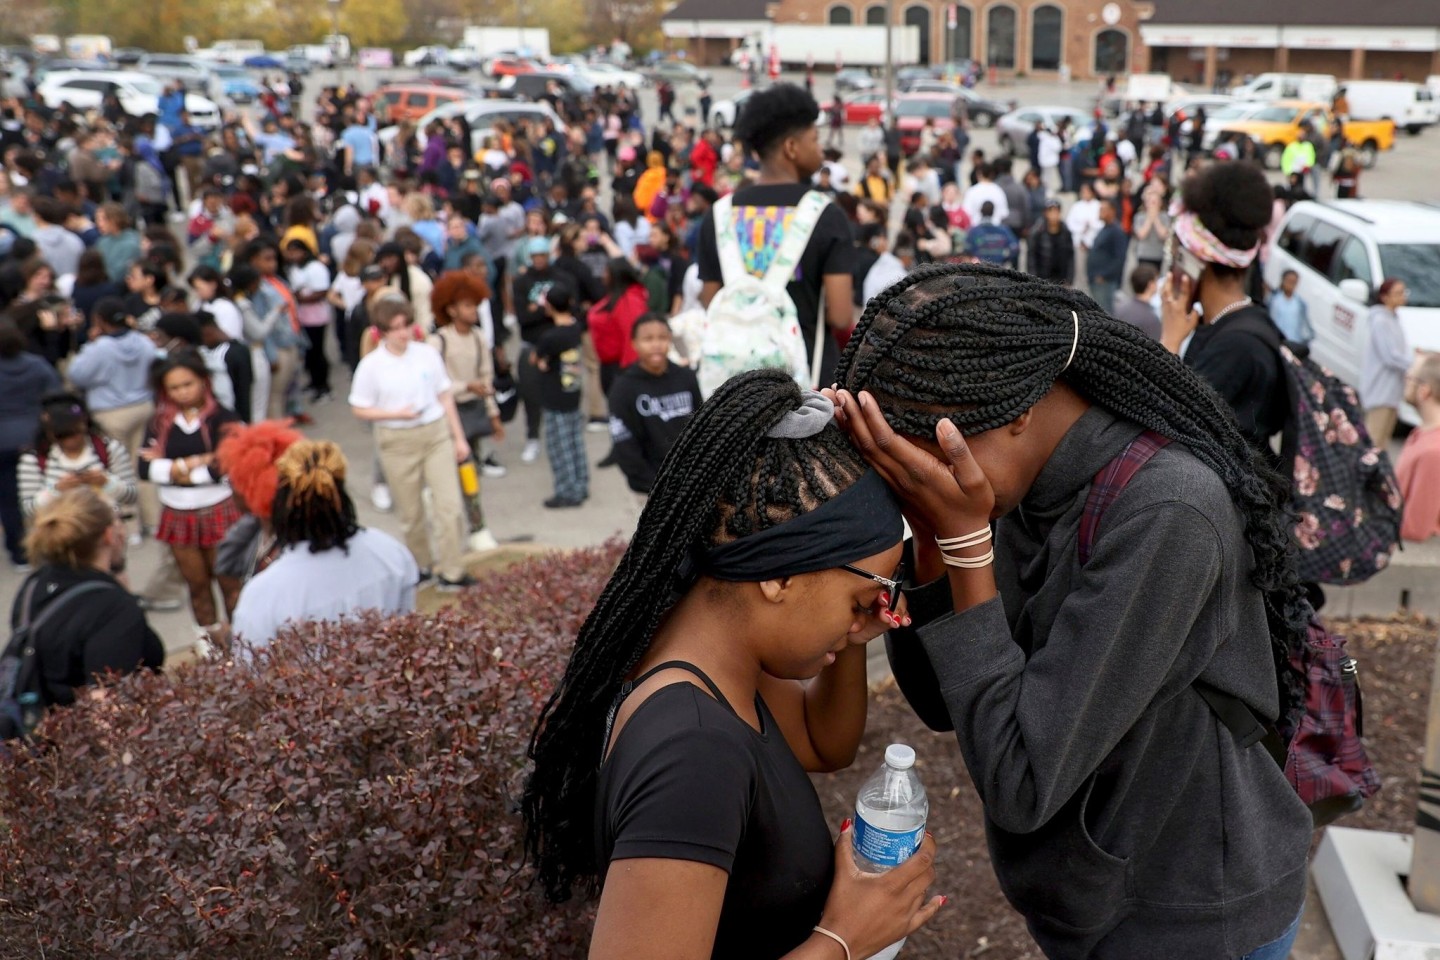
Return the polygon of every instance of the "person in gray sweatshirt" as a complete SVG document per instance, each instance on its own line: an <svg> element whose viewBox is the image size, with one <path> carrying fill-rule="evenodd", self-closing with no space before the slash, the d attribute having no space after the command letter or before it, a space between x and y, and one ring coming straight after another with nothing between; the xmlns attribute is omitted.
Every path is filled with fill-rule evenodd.
<svg viewBox="0 0 1440 960"><path fill-rule="evenodd" d="M123 300L117 297L103 297L93 307L89 341L81 347L68 368L67 377L74 386L85 391L86 404L94 421L106 434L122 443L133 460L139 450L146 427L154 413L151 367L157 356L156 348L151 338L131 328ZM158 513L153 497L141 496L142 522L152 530Z"/></svg>
<svg viewBox="0 0 1440 960"><path fill-rule="evenodd" d="M914 628L892 629L886 642L897 682L923 721L935 729L953 729L984 808L991 858L1001 887L1050 958L1276 960L1288 956L1303 906L1311 816L1263 745L1244 745L1212 711L1198 683L1238 699L1265 721L1294 709L1301 692L1297 677L1277 683L1277 666L1301 636L1309 612L1291 563L1283 499L1287 490L1244 439L1223 400L1162 347L1074 291L1008 270L980 265L939 265L918 269L871 302L839 365L837 401L851 437L901 498L912 530L906 596ZM1093 483L1142 434L1160 448L1100 512L1086 507ZM1081 520L1098 516L1087 559L1080 556Z"/></svg>

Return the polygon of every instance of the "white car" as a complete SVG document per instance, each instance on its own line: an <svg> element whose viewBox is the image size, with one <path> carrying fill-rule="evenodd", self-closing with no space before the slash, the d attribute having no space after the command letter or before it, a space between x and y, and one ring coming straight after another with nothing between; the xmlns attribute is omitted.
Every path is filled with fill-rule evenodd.
<svg viewBox="0 0 1440 960"><path fill-rule="evenodd" d="M622 84L632 91L646 86L646 78L641 74L604 61L586 63L578 71L595 86L604 86L617 87Z"/></svg>
<svg viewBox="0 0 1440 960"><path fill-rule="evenodd" d="M434 109L415 122L416 137L422 148L427 141L423 130L433 121L464 114L471 128L473 153L483 150L485 139L490 136L496 121L503 120L512 123L544 119L550 119L557 132L563 135L567 129L562 119L547 103L490 98L452 101ZM386 150L398 134L399 127L393 125L380 130L376 137Z"/></svg>
<svg viewBox="0 0 1440 960"><path fill-rule="evenodd" d="M429 65L447 64L450 50L442 45L430 45L416 48L404 53L402 57L402 64L407 67L417 67Z"/></svg>
<svg viewBox="0 0 1440 960"><path fill-rule="evenodd" d="M1207 112L1202 139L1202 148L1207 153L1213 150L1223 127L1230 123L1247 120L1273 104L1268 102L1255 101L1219 105L1214 108L1206 107ZM1195 123L1192 117L1182 122L1180 129L1182 137L1188 139Z"/></svg>
<svg viewBox="0 0 1440 960"><path fill-rule="evenodd" d="M161 82L147 74L124 71L57 71L47 75L36 92L48 107L54 108L64 105L86 111L99 109L106 95L114 91L126 113L136 117L158 113L160 97L165 93ZM203 129L217 129L221 122L220 110L214 101L193 93L185 93L185 107L194 126Z"/></svg>
<svg viewBox="0 0 1440 960"><path fill-rule="evenodd" d="M733 127L744 104L754 92L753 88L740 91L732 97L715 101L711 106L710 117L710 124L714 129L722 131L728 130Z"/></svg>
<svg viewBox="0 0 1440 960"><path fill-rule="evenodd" d="M1409 291L1409 305L1400 310L1400 319L1410 347L1440 352L1440 209L1428 204L1391 200L1338 200L1325 202L1305 201L1292 206L1271 243L1264 271L1265 284L1272 289L1279 288L1284 271L1294 269L1299 276L1298 294L1304 302L1316 337L1311 346L1312 357L1348 383L1357 386L1368 338L1368 314L1373 295L1385 277L1402 278ZM1411 425L1419 423L1417 411L1407 405L1401 407L1400 418Z"/></svg>

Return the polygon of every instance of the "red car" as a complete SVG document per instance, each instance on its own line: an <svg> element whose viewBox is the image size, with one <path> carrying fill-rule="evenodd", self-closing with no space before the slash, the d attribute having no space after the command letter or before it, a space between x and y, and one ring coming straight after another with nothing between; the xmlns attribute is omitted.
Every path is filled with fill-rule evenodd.
<svg viewBox="0 0 1440 960"><path fill-rule="evenodd" d="M509 75L534 73L540 69L540 65L532 60L513 57L498 57L491 61L488 69L491 75L497 77Z"/></svg>
<svg viewBox="0 0 1440 960"><path fill-rule="evenodd" d="M884 91L861 91L849 97L842 97L846 125L864 125L875 119L883 119L884 109ZM827 118L832 104L827 104L822 108Z"/></svg>
<svg viewBox="0 0 1440 960"><path fill-rule="evenodd" d="M900 132L902 150L908 156L918 151L922 132L927 121L932 121L934 130L937 134L952 130L955 124L952 114L955 96L948 93L917 93L897 97L895 109L896 124Z"/></svg>

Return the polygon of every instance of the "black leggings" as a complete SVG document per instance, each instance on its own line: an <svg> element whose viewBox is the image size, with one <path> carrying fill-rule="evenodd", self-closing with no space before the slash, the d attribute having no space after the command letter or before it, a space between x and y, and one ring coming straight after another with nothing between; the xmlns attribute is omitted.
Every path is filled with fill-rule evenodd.
<svg viewBox="0 0 1440 960"><path fill-rule="evenodd" d="M517 361L515 372L519 396L525 409L526 432L527 440L539 440L541 436L541 429L543 413L541 398L541 372L529 362L534 348L528 344L523 346Z"/></svg>
<svg viewBox="0 0 1440 960"><path fill-rule="evenodd" d="M329 393L330 362L325 349L326 336L329 325L303 328L309 340L309 348L306 352L305 365L309 380L309 387L313 394Z"/></svg>

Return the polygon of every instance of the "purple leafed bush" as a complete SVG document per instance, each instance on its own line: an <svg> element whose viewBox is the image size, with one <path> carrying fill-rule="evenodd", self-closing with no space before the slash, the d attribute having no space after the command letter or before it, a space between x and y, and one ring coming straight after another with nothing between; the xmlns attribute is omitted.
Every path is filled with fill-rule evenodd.
<svg viewBox="0 0 1440 960"><path fill-rule="evenodd" d="M531 725L562 671L574 636L622 552L614 543L602 549L538 558L487 577L453 611L388 619L376 617L291 630L249 666L205 664L170 676L137 676L118 681L101 699L50 714L41 729L45 742L38 752L0 761L0 957L292 960L370 958L582 958L592 916L582 905L548 906L521 864L523 830L517 807Z"/></svg>

